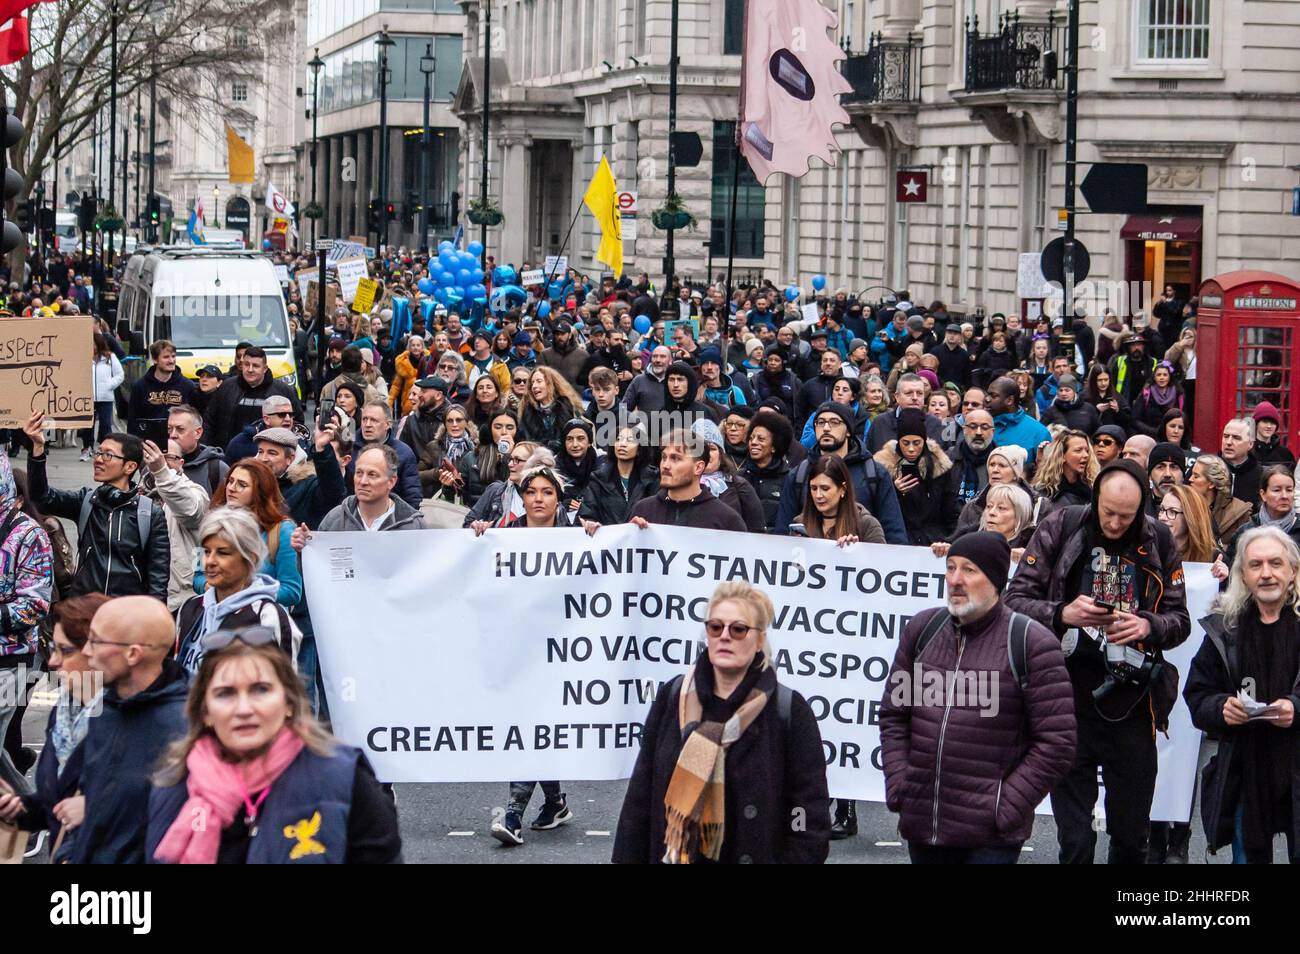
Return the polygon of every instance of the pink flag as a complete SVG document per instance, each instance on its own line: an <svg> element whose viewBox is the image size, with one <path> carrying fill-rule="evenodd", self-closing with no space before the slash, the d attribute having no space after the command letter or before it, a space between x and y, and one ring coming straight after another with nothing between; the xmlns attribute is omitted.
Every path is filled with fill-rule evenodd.
<svg viewBox="0 0 1300 954"><path fill-rule="evenodd" d="M827 33L837 25L837 17L818 0L749 0L747 5L740 105L741 148L760 184L776 171L800 178L808 171L810 158L815 156L832 165L836 147L832 132L832 124L848 125L850 119L836 97L852 90L836 65L846 55Z"/></svg>

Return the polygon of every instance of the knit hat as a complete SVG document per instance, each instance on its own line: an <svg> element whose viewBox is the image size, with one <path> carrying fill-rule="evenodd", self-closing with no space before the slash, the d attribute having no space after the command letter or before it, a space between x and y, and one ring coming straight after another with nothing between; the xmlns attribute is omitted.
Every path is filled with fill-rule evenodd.
<svg viewBox="0 0 1300 954"><path fill-rule="evenodd" d="M1269 402L1265 401L1258 404L1253 411L1253 418L1257 423L1269 419L1280 426L1280 416L1276 406Z"/></svg>
<svg viewBox="0 0 1300 954"><path fill-rule="evenodd" d="M932 391L937 390L942 386L937 374L928 368L923 368L915 372L928 382Z"/></svg>
<svg viewBox="0 0 1300 954"><path fill-rule="evenodd" d="M358 412L367 400L365 390L359 385L349 380L340 380L336 388L336 392L345 390L351 393L356 401Z"/></svg>
<svg viewBox="0 0 1300 954"><path fill-rule="evenodd" d="M782 362L783 368L788 362L787 355L785 349L778 342L767 346L764 352L764 362L774 354L780 357Z"/></svg>
<svg viewBox="0 0 1300 954"><path fill-rule="evenodd" d="M572 430L581 429L587 434L590 442L594 437L594 433L592 423L584 418L579 418L575 417L567 421L561 428L560 437L561 441L564 441Z"/></svg>
<svg viewBox="0 0 1300 954"><path fill-rule="evenodd" d="M847 405L832 401L827 401L819 405L812 420L816 421L823 413L833 413L841 417L850 433L854 430L855 422L855 416L853 410Z"/></svg>
<svg viewBox="0 0 1300 954"><path fill-rule="evenodd" d="M1147 468L1149 474L1158 464L1171 462L1176 464L1180 469L1186 466L1186 458L1184 452L1179 446L1171 442L1156 443L1149 454Z"/></svg>
<svg viewBox="0 0 1300 954"><path fill-rule="evenodd" d="M722 355L719 348L715 346L710 346L701 350L698 357L699 364L712 363L722 365Z"/></svg>
<svg viewBox="0 0 1300 954"><path fill-rule="evenodd" d="M765 350L762 341L756 337L752 337L746 344L745 348L747 356L751 355L756 351L761 352Z"/></svg>
<svg viewBox="0 0 1300 954"><path fill-rule="evenodd" d="M520 330L516 335L512 341L515 346L532 344L532 337L528 332Z"/></svg>
<svg viewBox="0 0 1300 954"><path fill-rule="evenodd" d="M726 416L737 416L748 420L752 420L756 413L756 408L749 405L735 405L727 408Z"/></svg>
<svg viewBox="0 0 1300 954"><path fill-rule="evenodd" d="M1117 425L1104 425L1096 429L1092 436L1094 441L1101 436L1108 436L1114 439L1117 445L1122 447L1127 439L1127 435L1123 428Z"/></svg>
<svg viewBox="0 0 1300 954"><path fill-rule="evenodd" d="M1018 479L1023 479L1025 465L1028 455L1027 450L1019 445L999 445L989 454L989 458L996 456L1004 460L1012 469Z"/></svg>
<svg viewBox="0 0 1300 954"><path fill-rule="evenodd" d="M960 557L970 560L980 570L1000 594L1005 588L1009 572L1011 548L1007 540L1000 534L989 531L976 531L964 534L951 544L947 558Z"/></svg>
<svg viewBox="0 0 1300 954"><path fill-rule="evenodd" d="M917 408L902 408L898 415L896 433L898 438L919 436L923 439L927 437L926 420L925 412Z"/></svg>
<svg viewBox="0 0 1300 954"><path fill-rule="evenodd" d="M692 424L691 432L705 442L721 447L725 447L725 440L717 424L707 418L699 418Z"/></svg>
<svg viewBox="0 0 1300 954"><path fill-rule="evenodd" d="M1070 374L1065 374L1058 381L1058 389L1065 388L1071 389L1077 393L1079 389L1079 382L1077 378Z"/></svg>
<svg viewBox="0 0 1300 954"><path fill-rule="evenodd" d="M859 348L869 348L869 344L866 340L859 338L853 338L850 342L848 350L850 355Z"/></svg>

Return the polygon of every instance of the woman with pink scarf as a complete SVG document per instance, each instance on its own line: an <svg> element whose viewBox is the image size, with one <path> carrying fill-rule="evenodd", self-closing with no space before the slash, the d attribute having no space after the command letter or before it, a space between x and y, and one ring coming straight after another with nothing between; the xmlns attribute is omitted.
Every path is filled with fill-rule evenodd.
<svg viewBox="0 0 1300 954"><path fill-rule="evenodd" d="M338 743L314 718L302 684L270 628L255 626L237 630L218 630L204 637L205 651L187 701L188 733L165 752L150 798L146 856L152 861L183 864L390 863L401 862L401 842L395 809L359 750Z"/></svg>

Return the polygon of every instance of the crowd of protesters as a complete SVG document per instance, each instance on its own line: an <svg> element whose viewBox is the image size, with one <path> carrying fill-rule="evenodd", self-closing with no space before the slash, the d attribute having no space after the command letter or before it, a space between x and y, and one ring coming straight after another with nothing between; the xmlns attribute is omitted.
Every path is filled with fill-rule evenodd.
<svg viewBox="0 0 1300 954"><path fill-rule="evenodd" d="M25 474L0 457L4 567L0 678L40 664L66 677L32 784L32 750L21 746L21 708L2 708L0 820L53 835L60 858L109 862L395 861L402 855L393 800L358 752L332 739L299 555L313 533L449 528L491 529L650 524L925 547L946 561L947 605L912 619L900 641L893 672L983 670L1006 686L998 717L950 713L918 697L886 696L880 716L887 798L915 862L1015 862L1040 802L1050 797L1063 862L1092 862L1098 769L1102 772L1111 861L1187 862L1188 826L1151 826L1156 731L1165 728L1178 691L1162 653L1189 638L1182 562L1209 562L1225 588L1186 686L1195 723L1222 741L1201 799L1211 848L1232 844L1233 860L1268 860L1275 833L1295 842L1292 723L1299 654L1295 462L1277 405L1264 399L1225 425L1218 448L1193 447L1196 311L1167 288L1154 327L1144 314L1073 320L998 315L976 322L900 292L870 304L840 290L816 297L816 320L774 286L653 288L647 275L593 280L574 271L497 307L448 308L423 299L428 260L395 252L370 263L381 290L371 314L352 314L343 300L317 329L294 283L285 288L300 388L272 378L262 349L242 346L233 370L181 377L171 342L154 341L119 430L112 425L120 346L106 323L95 338L97 444L82 436L95 485L76 489L50 486L44 420L36 413L10 443L28 449ZM819 733L806 700L778 683L767 652L772 603L752 586L726 583L713 597L705 626L709 653L655 696L614 842L615 861L824 861L828 841L858 834L854 802L829 803ZM508 807L491 831L505 845L519 845L535 781L511 783ZM554 829L575 817L558 782L545 781L533 830ZM80 299L35 285L27 308L44 315L38 292L73 310ZM76 553L55 539L55 517L77 527ZM1258 687L1264 718L1237 696L1243 678ZM797 834L777 822L795 806L811 814ZM221 826L196 834L185 819L209 810ZM295 827L295 839L257 839L262 825ZM519 273L507 266L490 273L493 284L510 285Z"/></svg>

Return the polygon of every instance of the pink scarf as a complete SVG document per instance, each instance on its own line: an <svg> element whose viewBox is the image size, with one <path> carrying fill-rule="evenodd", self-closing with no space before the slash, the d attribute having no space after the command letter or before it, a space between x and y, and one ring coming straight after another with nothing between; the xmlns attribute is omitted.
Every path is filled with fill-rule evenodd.
<svg viewBox="0 0 1300 954"><path fill-rule="evenodd" d="M304 748L303 739L286 727L281 729L266 754L254 762L232 764L222 759L219 744L213 736L204 736L198 740L186 759L188 798L155 851L156 859L168 863L193 864L213 864L217 861L220 845L221 831L232 823L241 804L249 817L255 817L265 794ZM252 792L264 792L255 803Z"/></svg>

